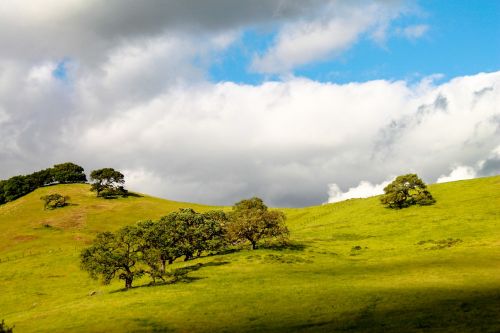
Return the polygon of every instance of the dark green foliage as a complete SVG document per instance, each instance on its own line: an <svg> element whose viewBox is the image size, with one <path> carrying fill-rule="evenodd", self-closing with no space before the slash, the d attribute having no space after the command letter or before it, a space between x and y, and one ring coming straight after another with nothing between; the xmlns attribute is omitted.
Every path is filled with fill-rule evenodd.
<svg viewBox="0 0 500 333"><path fill-rule="evenodd" d="M0 333L12 333L14 327L8 327L5 323L3 319L0 323Z"/></svg>
<svg viewBox="0 0 500 333"><path fill-rule="evenodd" d="M79 183L87 181L83 168L73 163L68 162L66 163L56 165L52 168L41 170L28 175L21 175L12 177L7 180L0 181L0 205L17 199L31 192L40 187L56 183Z"/></svg>
<svg viewBox="0 0 500 333"><path fill-rule="evenodd" d="M35 172L29 176L30 179L35 188L41 187L55 182L53 174L53 169L48 168L50 169L46 169L39 171Z"/></svg>
<svg viewBox="0 0 500 333"><path fill-rule="evenodd" d="M154 282L157 279L165 280L166 275L171 277L171 273L166 271L166 265L171 264L177 259L182 257L186 260L201 256L202 253L214 252L222 249L226 244L223 224L227 219L223 211L212 211L201 214L191 209L182 209L177 212L173 212L155 222L150 220L140 222L135 226L129 226L121 229L115 234L108 232L98 234L92 246L84 250L81 255L81 268L89 272L91 277L96 278L100 277L104 283L108 283L116 276L126 281L126 288L130 288L132 281L135 276L146 274L150 275Z"/></svg>
<svg viewBox="0 0 500 333"><path fill-rule="evenodd" d="M160 277L165 274L166 264L171 264L177 259L183 257L185 261L198 257L205 252L217 252L226 246L226 240L223 226L227 218L224 212L220 211L210 211L202 214L198 213L191 209L182 209L177 212L173 212L163 217L157 222L149 221L141 222L137 225L142 231L142 236L144 240L143 255L145 262L151 268L150 273L153 277Z"/></svg>
<svg viewBox="0 0 500 333"><path fill-rule="evenodd" d="M53 193L55 194L51 194L44 196L43 195L40 199L44 201L44 209L54 209L63 207L67 205L67 201L70 199L69 196L64 196L58 193Z"/></svg>
<svg viewBox="0 0 500 333"><path fill-rule="evenodd" d="M438 250L442 249L449 248L463 242L461 239L457 239L450 238L446 239L435 241L434 240L420 241L416 244L420 245L429 244L433 245L433 246L425 248L427 250Z"/></svg>
<svg viewBox="0 0 500 333"><path fill-rule="evenodd" d="M415 174L408 174L399 176L390 184L383 189L385 193L381 198L381 203L390 208L394 208L399 209L411 206L412 205L430 205L435 203L435 200L427 189L426 184Z"/></svg>
<svg viewBox="0 0 500 333"><path fill-rule="evenodd" d="M87 179L83 168L80 166L70 162L59 164L53 166L52 171L54 181L62 184L69 183L83 183L87 181Z"/></svg>
<svg viewBox="0 0 500 333"><path fill-rule="evenodd" d="M3 188L4 197L6 202L12 201L30 192L34 189L29 180L28 176L15 176L5 181Z"/></svg>
<svg viewBox="0 0 500 333"><path fill-rule="evenodd" d="M233 211L231 212L229 221L227 224L227 231L231 239L236 242L248 240L252 244L252 249L256 249L257 242L264 238L278 238L283 241L286 240L289 232L284 222L286 218L282 212L278 211L269 211L267 206L263 203L262 199L254 197L250 199L240 201L233 206Z"/></svg>
<svg viewBox="0 0 500 333"><path fill-rule="evenodd" d="M128 191L123 187L124 181L124 175L118 171L117 171L112 168L103 168L91 172L90 177L92 183L91 186L91 191L96 192L97 196L109 199L114 198L121 196L124 197L128 195Z"/></svg>
<svg viewBox="0 0 500 333"><path fill-rule="evenodd" d="M194 256L199 256L205 251L219 251L225 244L225 238L223 226L227 218L224 212L220 211L212 211L202 214L198 213L191 209L181 209L177 212L171 213L160 219L159 224L164 226L169 231L172 238L176 241L178 254L185 257L185 260L189 260Z"/></svg>
<svg viewBox="0 0 500 333"><path fill-rule="evenodd" d="M0 205L5 203L6 201L4 191L4 185L6 182L7 181L0 180Z"/></svg>
<svg viewBox="0 0 500 333"><path fill-rule="evenodd" d="M217 210L213 210L202 214L203 220L203 224L200 229L200 236L199 240L200 242L199 251L204 251L215 252L219 251L227 246L227 239L225 229L226 224L227 226L228 219L227 215L223 211Z"/></svg>
<svg viewBox="0 0 500 333"><path fill-rule="evenodd" d="M101 278L101 281L105 284L109 284L112 279L116 277L125 281L125 288L132 288L133 278L142 276L145 272L138 267L142 256L141 250L143 245L141 241L140 232L139 228L132 226L126 226L115 233L107 232L98 234L90 247L83 250L80 256L82 269L88 272L91 277L95 279Z"/></svg>

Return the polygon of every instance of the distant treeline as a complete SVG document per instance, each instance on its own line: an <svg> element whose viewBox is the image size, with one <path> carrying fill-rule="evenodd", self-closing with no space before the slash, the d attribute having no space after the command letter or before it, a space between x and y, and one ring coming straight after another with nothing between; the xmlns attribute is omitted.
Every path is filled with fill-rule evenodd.
<svg viewBox="0 0 500 333"><path fill-rule="evenodd" d="M27 175L21 175L12 177L7 180L0 180L0 204L3 204L12 201L29 193L40 187L53 184L85 183L87 180L83 167L70 162L55 165L51 168L46 169Z"/></svg>

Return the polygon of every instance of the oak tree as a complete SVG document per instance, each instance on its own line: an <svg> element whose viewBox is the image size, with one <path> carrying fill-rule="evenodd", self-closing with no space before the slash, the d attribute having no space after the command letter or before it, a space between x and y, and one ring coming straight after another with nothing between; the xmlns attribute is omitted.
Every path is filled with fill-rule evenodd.
<svg viewBox="0 0 500 333"><path fill-rule="evenodd" d="M252 249L256 249L258 243L261 239L268 238L278 238L285 240L289 233L288 229L285 224L286 217L282 212L274 210L270 211L261 198L254 197L254 198L243 200L235 204L232 211L229 216L229 221L227 224L227 230L231 238L235 241L243 241L247 240L251 243Z"/></svg>
<svg viewBox="0 0 500 333"><path fill-rule="evenodd" d="M381 198L381 203L390 208L394 208L399 209L411 206L412 205L431 205L435 203L435 200L427 189L426 184L415 174L407 174L399 176L391 183L384 188L385 193Z"/></svg>

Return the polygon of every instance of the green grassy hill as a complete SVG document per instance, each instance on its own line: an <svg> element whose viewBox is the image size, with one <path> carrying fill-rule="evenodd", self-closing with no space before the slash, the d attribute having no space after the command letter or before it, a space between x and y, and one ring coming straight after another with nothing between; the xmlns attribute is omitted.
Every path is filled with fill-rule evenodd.
<svg viewBox="0 0 500 333"><path fill-rule="evenodd" d="M189 267L188 278L174 284L148 287L148 279L134 281L136 287L123 293L121 280L106 286L99 285L79 269L79 253L98 231L113 230L142 219L157 218L179 208L189 207L202 211L213 207L167 201L146 196L112 200L94 198L87 185L61 185L42 188L16 201L0 206L0 318L17 327L13 332L135 332L139 331L176 332L238 332L247 331L270 332L500 332L500 176L429 186L438 203L428 207L413 207L399 211L382 208L376 197L300 209L285 209L294 246L287 249L244 250L221 256L213 256L174 265ZM55 192L70 196L72 206L45 212L39 196Z"/></svg>

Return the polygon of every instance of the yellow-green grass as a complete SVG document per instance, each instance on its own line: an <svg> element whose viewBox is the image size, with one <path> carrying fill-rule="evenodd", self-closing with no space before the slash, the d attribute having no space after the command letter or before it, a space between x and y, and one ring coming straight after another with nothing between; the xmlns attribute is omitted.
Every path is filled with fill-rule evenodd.
<svg viewBox="0 0 500 333"><path fill-rule="evenodd" d="M378 198L358 199L322 206L284 210L294 246L284 249L243 250L229 254L202 258L194 261L175 263L175 267L190 266L192 270L184 282L149 287L147 278L135 281L133 290L122 291L123 283L117 280L108 286L99 285L79 269L79 253L98 231L111 230L145 219L155 219L177 208L189 207L202 211L213 207L168 201L147 196L110 200L96 199L86 185L64 185L42 188L20 199L0 207L0 318L10 325L16 325L15 332L134 332L138 331L177 332L239 332L243 331L276 332L358 331L363 332L500 332L500 176L486 178L433 185L429 187L438 202L432 206L393 210L382 208ZM45 212L40 196L55 192L70 196L72 206ZM431 240L438 241L452 238L449 243L418 242Z"/></svg>

